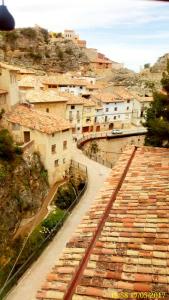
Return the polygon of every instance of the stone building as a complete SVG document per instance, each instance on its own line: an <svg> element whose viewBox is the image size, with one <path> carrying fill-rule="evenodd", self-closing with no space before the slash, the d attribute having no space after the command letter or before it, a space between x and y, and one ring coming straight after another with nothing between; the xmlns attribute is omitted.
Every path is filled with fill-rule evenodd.
<svg viewBox="0 0 169 300"><path fill-rule="evenodd" d="M16 143L21 145L30 143L34 142L34 150L39 152L42 162L48 172L49 184L52 185L56 182L64 178L66 170L69 168L71 158L72 144L72 132L70 123L60 117L50 113L41 112L34 109L27 105L19 105L4 116L3 121L4 126L11 132Z"/></svg>

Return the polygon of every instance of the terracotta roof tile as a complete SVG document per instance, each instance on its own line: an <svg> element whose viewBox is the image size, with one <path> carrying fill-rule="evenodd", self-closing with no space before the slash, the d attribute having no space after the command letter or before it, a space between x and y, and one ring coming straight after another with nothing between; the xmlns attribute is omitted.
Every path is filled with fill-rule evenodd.
<svg viewBox="0 0 169 300"><path fill-rule="evenodd" d="M43 80L43 84L48 85L52 85L63 86L61 85L68 86L87 86L88 84L88 82L86 80L73 78L70 76L64 75L60 75L62 76L49 76Z"/></svg>
<svg viewBox="0 0 169 300"><path fill-rule="evenodd" d="M169 212L169 187L168 183L169 173L169 153L167 149L149 148L144 147L137 150L121 187L111 207L101 230L96 240L91 249L91 252L84 269L77 283L72 299L78 300L105 299L112 299L112 294L116 293L117 299L121 300L120 291L127 291L129 294L135 292L143 292L148 293L154 291L167 293L164 299L169 300L169 265L169 239L168 234ZM47 294L43 294L47 287L52 293L53 299L59 299L54 292L60 292L63 298L66 293L73 277L85 254L86 248L92 241L94 232L97 228L109 202L112 194L116 187L130 155L130 150L126 150L126 152L122 155L112 171L110 176L105 182L104 186L97 196L97 198L89 211L83 219L74 236L68 244L61 258L62 263L65 265L64 269L56 266L54 270L56 277L52 274L49 278L51 283L57 282L57 291L53 285L43 287L41 292L44 300L50 299ZM76 266L70 268L69 264L71 256L73 262ZM56 276L60 275L62 270L62 280ZM64 280L65 276L70 276L68 281ZM66 287L61 285L62 281L66 283ZM80 254L78 250L81 244ZM162 205L162 212L160 208ZM62 291L66 288L65 292Z"/></svg>
<svg viewBox="0 0 169 300"><path fill-rule="evenodd" d="M68 98L67 97L63 95L63 96L54 91L50 90L45 91L37 90L33 90L26 93L25 99L31 103L38 103L55 102L67 102L68 100Z"/></svg>
<svg viewBox="0 0 169 300"><path fill-rule="evenodd" d="M60 131L65 130L71 128L71 126L68 121L65 120L61 118L55 116L54 114L42 112L31 108L27 106L23 105L18 105L18 106L14 108L11 112L5 114L5 118L8 122L21 125L22 126L42 132L47 134L51 134Z"/></svg>

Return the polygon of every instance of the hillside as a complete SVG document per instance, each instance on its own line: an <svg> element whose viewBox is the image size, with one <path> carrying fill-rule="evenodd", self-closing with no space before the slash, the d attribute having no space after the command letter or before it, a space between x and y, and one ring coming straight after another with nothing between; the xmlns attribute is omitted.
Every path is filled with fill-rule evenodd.
<svg viewBox="0 0 169 300"><path fill-rule="evenodd" d="M88 59L84 52L76 45L71 41L60 38L54 40L50 39L50 36L47 30L44 29L37 26L33 28L23 28L17 29L11 32L0 32L0 60L13 64L20 65L26 67L31 67L35 69L50 72L65 72L73 70L79 70L81 66L88 64Z"/></svg>
<svg viewBox="0 0 169 300"><path fill-rule="evenodd" d="M11 161L0 159L0 213L1 217L0 230L1 233L0 238L0 253L4 254L0 258L0 265L3 264L6 257L10 257L10 249L11 239L16 229L20 223L22 219L26 217L30 217L36 213L48 191L48 186L44 169L40 161L38 154L35 154L30 158L29 163L24 160L21 155L17 155L15 159Z"/></svg>

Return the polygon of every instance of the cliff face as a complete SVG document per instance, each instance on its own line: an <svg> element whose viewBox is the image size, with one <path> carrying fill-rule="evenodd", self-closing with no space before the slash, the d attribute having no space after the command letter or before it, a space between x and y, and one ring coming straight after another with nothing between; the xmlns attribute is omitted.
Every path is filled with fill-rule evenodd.
<svg viewBox="0 0 169 300"><path fill-rule="evenodd" d="M41 206L43 198L45 197L48 191L48 187L47 178L45 171L40 161L38 154L33 154L29 162L29 164L20 157L16 157L15 161L9 162L0 160L0 214L1 218L0 227L0 253L6 253L12 237L17 227L22 219L26 217L30 217L37 212L38 208Z"/></svg>
<svg viewBox="0 0 169 300"><path fill-rule="evenodd" d="M11 32L0 32L0 59L9 63L14 64L20 65L26 67L31 67L38 70L56 72L64 72L72 70L78 70L82 66L88 64L88 59L84 52L76 45L71 41L66 40L63 38L59 38L54 40L50 39L48 31L44 29L39 27L33 28L27 28L17 29Z"/></svg>
<svg viewBox="0 0 169 300"><path fill-rule="evenodd" d="M150 68L152 73L161 73L165 71L166 71L167 65L167 61L169 58L169 53L166 54L159 58L155 64Z"/></svg>

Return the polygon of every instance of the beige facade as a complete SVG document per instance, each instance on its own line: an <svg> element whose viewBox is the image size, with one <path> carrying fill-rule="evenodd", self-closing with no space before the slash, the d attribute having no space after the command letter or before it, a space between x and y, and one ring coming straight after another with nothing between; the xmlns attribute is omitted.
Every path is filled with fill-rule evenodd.
<svg viewBox="0 0 169 300"><path fill-rule="evenodd" d="M7 102L8 92L4 90L0 90L0 112L3 110L8 111L8 103Z"/></svg>
<svg viewBox="0 0 169 300"><path fill-rule="evenodd" d="M69 167L71 158L72 140L72 131L68 122L64 121L59 118L54 118L53 115L36 111L26 107L19 105L21 106L9 114L6 114L4 118L4 125L9 129L13 136L15 141L20 144L25 144L30 142L28 141L34 141L34 150L39 152L42 162L45 168L48 172L49 184L52 185L56 182L64 178L65 174ZM35 116L37 116L37 127L33 121ZM22 120L19 115L19 114L23 114ZM49 118L49 124L47 123ZM63 122L61 125L61 121Z"/></svg>
<svg viewBox="0 0 169 300"><path fill-rule="evenodd" d="M8 93L6 97L7 101L6 109L9 110L15 105L19 103L19 93L17 81L17 74L19 69L12 66L7 65L2 63L0 63L0 88L7 91Z"/></svg>
<svg viewBox="0 0 169 300"><path fill-rule="evenodd" d="M66 106L66 119L71 123L72 127L73 133L81 133L82 131L83 121L82 123L83 117L83 104L70 103L68 102Z"/></svg>
<svg viewBox="0 0 169 300"><path fill-rule="evenodd" d="M90 100L86 100L84 104L83 111L83 132L92 132L94 129L95 113L95 104L94 102Z"/></svg>
<svg viewBox="0 0 169 300"><path fill-rule="evenodd" d="M64 118L66 118L66 102L57 102L53 103L49 102L45 102L43 103L33 103L33 107L38 110L41 111L54 114L57 116Z"/></svg>
<svg viewBox="0 0 169 300"><path fill-rule="evenodd" d="M69 99L65 96L61 94L59 94L55 91L48 90L44 91L40 90L33 90L31 91L26 93L25 97L25 101L31 103L35 109L36 108L38 110L49 113L51 113L62 118L66 118L66 104L68 100Z"/></svg>

